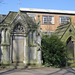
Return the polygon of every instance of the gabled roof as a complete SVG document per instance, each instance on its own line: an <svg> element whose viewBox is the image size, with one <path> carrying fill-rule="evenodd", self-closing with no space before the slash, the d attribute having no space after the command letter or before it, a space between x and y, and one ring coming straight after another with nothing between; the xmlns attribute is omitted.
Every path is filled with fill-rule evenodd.
<svg viewBox="0 0 75 75"><path fill-rule="evenodd" d="M34 27L36 24L36 22L33 22L32 18L27 15L27 14L20 11L21 17L24 17L22 18L24 19L30 28L33 24Z"/></svg>
<svg viewBox="0 0 75 75"><path fill-rule="evenodd" d="M61 38L67 29L70 25L70 23L69 23L67 24L66 24L58 26L55 32L60 38Z"/></svg>
<svg viewBox="0 0 75 75"><path fill-rule="evenodd" d="M5 15L0 15L0 22L7 16Z"/></svg>
<svg viewBox="0 0 75 75"><path fill-rule="evenodd" d="M10 11L7 16L3 19L2 23L5 24L6 23L7 24L11 22L17 14L17 12L12 12Z"/></svg>
<svg viewBox="0 0 75 75"><path fill-rule="evenodd" d="M65 41L66 40L71 36L72 36L72 37L75 41L75 30L72 24L69 22L69 23L62 25L58 26L55 32L56 36L57 34L61 40Z"/></svg>
<svg viewBox="0 0 75 75"><path fill-rule="evenodd" d="M22 17L26 20L28 24L34 23L30 17L25 13L18 11L20 12L14 12L10 11L7 16L3 19L2 23L4 24L7 23L5 24L10 24L12 21L13 23L13 21L17 16L19 13L21 16Z"/></svg>
<svg viewBox="0 0 75 75"><path fill-rule="evenodd" d="M14 25L18 22L25 26L31 30L32 29L33 30L37 28L38 27L38 23L37 25L34 21L33 23L32 17L31 19L25 12L18 11L20 12L11 12L11 10L5 18L4 18L0 24L0 26L7 25L11 26L10 25L12 26L10 27L14 27Z"/></svg>

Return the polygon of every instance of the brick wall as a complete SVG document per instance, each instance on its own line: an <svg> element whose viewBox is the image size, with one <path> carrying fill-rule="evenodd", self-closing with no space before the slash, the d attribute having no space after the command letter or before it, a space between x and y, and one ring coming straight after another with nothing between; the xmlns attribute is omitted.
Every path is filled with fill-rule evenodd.
<svg viewBox="0 0 75 75"><path fill-rule="evenodd" d="M35 14L36 16L36 23L38 20L38 15L40 15L41 27L41 31L55 31L58 26L60 25L59 22L59 16L71 16L72 20L72 24L75 28L75 16L73 15L66 15L60 14L62 15L58 14L50 14L38 13L27 13L30 14ZM54 16L54 24L46 24L46 25L42 23L42 15L49 15Z"/></svg>

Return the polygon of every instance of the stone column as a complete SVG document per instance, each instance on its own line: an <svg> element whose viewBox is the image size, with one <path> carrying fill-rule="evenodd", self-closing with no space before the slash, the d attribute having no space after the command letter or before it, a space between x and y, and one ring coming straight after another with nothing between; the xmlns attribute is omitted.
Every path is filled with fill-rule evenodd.
<svg viewBox="0 0 75 75"><path fill-rule="evenodd" d="M29 44L31 44L32 40L32 32L30 30L29 35Z"/></svg>
<svg viewBox="0 0 75 75"><path fill-rule="evenodd" d="M42 59L41 50L40 46L41 48L41 36L42 35L38 34L37 39L37 43L38 47L37 45L38 51L38 56L37 54L38 61L37 59L37 64L40 65L42 64Z"/></svg>
<svg viewBox="0 0 75 75"><path fill-rule="evenodd" d="M2 53L1 58L1 63L3 63L3 46L1 44L1 55Z"/></svg>
<svg viewBox="0 0 75 75"><path fill-rule="evenodd" d="M75 41L73 42L74 46L74 61L75 59Z"/></svg>
<svg viewBox="0 0 75 75"><path fill-rule="evenodd" d="M4 33L5 35L5 30L2 30L1 34L2 38L1 44L2 43L4 43L4 35L5 37Z"/></svg>
<svg viewBox="0 0 75 75"><path fill-rule="evenodd" d="M4 60L4 54L5 56L4 51L4 45L3 47L4 39L4 30L2 28L1 35L1 46L2 56L1 61L3 64Z"/></svg>
<svg viewBox="0 0 75 75"><path fill-rule="evenodd" d="M33 44L35 44L36 38L36 31L34 31L33 34Z"/></svg>
<svg viewBox="0 0 75 75"><path fill-rule="evenodd" d="M13 51L12 48L13 50L12 46L13 48L13 43L12 36L10 36L10 63L12 63L13 58L12 60Z"/></svg>
<svg viewBox="0 0 75 75"><path fill-rule="evenodd" d="M7 29L5 33L6 33L6 41L5 39L6 43L10 44L9 43L9 34Z"/></svg>
<svg viewBox="0 0 75 75"><path fill-rule="evenodd" d="M2 54L2 63L5 64L9 64L9 57L10 51L9 50L9 46L6 42L6 34L5 30L2 30L2 36L1 34L2 38L1 46Z"/></svg>
<svg viewBox="0 0 75 75"><path fill-rule="evenodd" d="M42 60L41 47L41 29L40 31L41 27L40 24L41 26L40 21L40 16L38 16L38 26L39 24L38 28L37 41L38 54L37 57L37 64L40 66L42 64Z"/></svg>
<svg viewBox="0 0 75 75"><path fill-rule="evenodd" d="M9 39L10 41L9 35L9 31L7 30L5 30L5 39L6 45L6 49L8 53L7 52L8 61L11 62L10 57L10 46Z"/></svg>
<svg viewBox="0 0 75 75"><path fill-rule="evenodd" d="M28 50L27 41L27 37L25 37L24 40L24 59L23 63L28 64Z"/></svg>
<svg viewBox="0 0 75 75"><path fill-rule="evenodd" d="M3 64L10 64L9 55L9 46L3 46Z"/></svg>

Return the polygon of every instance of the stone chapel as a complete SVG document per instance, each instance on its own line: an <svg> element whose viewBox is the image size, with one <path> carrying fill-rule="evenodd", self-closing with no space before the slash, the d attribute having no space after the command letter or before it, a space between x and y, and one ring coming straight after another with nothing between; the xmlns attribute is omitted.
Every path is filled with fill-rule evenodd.
<svg viewBox="0 0 75 75"><path fill-rule="evenodd" d="M40 21L38 18L38 23L33 22L33 20L25 13L20 11L18 12L9 12L7 16L1 21L0 26L0 63L5 64L20 63L22 63L26 65L29 64L39 65L40 66L42 62L41 55L41 51L40 47L41 45L41 41L40 26ZM39 16L38 17L39 19Z"/></svg>

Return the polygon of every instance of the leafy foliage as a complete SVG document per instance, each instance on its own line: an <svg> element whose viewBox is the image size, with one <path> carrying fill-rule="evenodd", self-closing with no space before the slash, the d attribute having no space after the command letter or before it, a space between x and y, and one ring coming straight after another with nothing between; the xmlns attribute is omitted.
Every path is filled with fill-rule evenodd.
<svg viewBox="0 0 75 75"><path fill-rule="evenodd" d="M51 37L47 36L43 36L42 39L42 45L41 49L42 47L43 57L43 61L45 66L49 66L60 67L65 66L66 62L66 45L55 35L51 35Z"/></svg>

